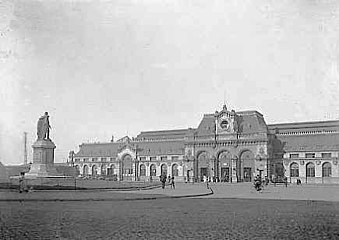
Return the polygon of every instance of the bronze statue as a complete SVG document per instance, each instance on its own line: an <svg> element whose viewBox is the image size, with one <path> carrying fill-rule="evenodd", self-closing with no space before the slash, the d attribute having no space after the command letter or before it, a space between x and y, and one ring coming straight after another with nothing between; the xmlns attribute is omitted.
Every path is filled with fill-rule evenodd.
<svg viewBox="0 0 339 240"><path fill-rule="evenodd" d="M37 126L37 132L38 140L50 139L49 138L49 131L51 128L50 124L49 123L49 119L48 112L45 112L45 114L39 118Z"/></svg>

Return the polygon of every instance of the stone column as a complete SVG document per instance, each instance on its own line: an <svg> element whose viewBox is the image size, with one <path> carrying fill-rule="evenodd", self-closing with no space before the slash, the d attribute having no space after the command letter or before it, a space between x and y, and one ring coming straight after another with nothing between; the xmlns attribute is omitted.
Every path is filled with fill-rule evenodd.
<svg viewBox="0 0 339 240"><path fill-rule="evenodd" d="M236 183L237 181L237 162L238 158L237 156L233 156L232 158L231 171L231 179L232 183Z"/></svg>

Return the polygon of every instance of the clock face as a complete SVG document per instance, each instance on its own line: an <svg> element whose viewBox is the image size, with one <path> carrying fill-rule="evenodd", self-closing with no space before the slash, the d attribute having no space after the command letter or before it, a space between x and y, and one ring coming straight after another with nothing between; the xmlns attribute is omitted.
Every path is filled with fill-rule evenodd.
<svg viewBox="0 0 339 240"><path fill-rule="evenodd" d="M229 128L229 124L230 125L228 120L224 119L225 120L221 120L220 125L221 128L225 130Z"/></svg>

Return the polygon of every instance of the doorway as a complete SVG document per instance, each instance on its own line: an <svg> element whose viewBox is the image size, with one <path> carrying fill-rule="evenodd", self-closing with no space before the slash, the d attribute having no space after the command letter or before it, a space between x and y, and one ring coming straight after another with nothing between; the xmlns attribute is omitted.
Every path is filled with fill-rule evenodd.
<svg viewBox="0 0 339 240"><path fill-rule="evenodd" d="M204 176L205 176L207 180L208 175L207 174L207 168L200 168L200 175L201 179L199 180L204 181Z"/></svg>
<svg viewBox="0 0 339 240"><path fill-rule="evenodd" d="M244 182L251 182L252 170L250 167L244 167L244 176L243 174L244 178Z"/></svg>
<svg viewBox="0 0 339 240"><path fill-rule="evenodd" d="M222 167L221 170L221 182L229 182L230 176L230 172L229 167Z"/></svg>

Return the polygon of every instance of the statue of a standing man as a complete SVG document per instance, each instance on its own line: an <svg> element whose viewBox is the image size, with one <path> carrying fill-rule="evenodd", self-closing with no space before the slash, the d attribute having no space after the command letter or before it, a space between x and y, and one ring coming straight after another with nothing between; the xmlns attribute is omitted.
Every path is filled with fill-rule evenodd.
<svg viewBox="0 0 339 240"><path fill-rule="evenodd" d="M50 124L49 123L49 117L48 112L45 112L45 114L39 118L38 122L37 129L38 140L49 139L49 131L51 128Z"/></svg>

